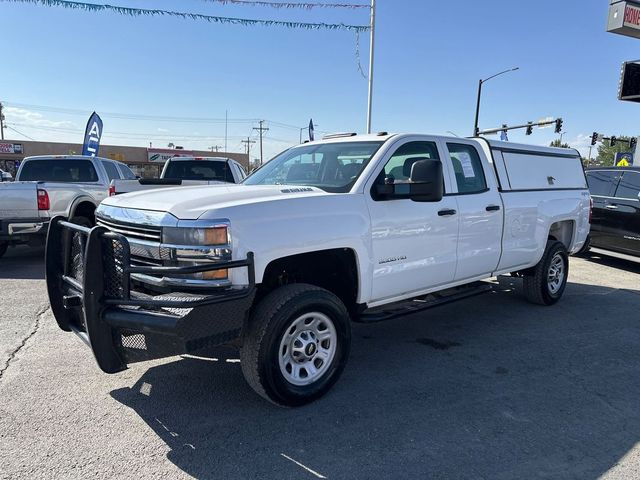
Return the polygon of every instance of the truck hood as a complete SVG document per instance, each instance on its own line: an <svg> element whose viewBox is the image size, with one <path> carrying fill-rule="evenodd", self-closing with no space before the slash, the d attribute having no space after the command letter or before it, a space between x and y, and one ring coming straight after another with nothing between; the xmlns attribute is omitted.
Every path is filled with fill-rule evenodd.
<svg viewBox="0 0 640 480"><path fill-rule="evenodd" d="M211 210L250 204L313 196L329 195L322 190L314 187L281 185L253 186L233 184L220 184L189 187L183 187L169 188L125 194L105 199L101 204L115 207L142 210L167 212L182 220L192 220L197 219L203 214Z"/></svg>

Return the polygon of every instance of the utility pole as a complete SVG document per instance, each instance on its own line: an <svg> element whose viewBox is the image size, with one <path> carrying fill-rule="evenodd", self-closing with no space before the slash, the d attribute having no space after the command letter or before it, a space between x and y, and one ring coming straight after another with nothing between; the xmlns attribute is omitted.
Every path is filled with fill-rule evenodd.
<svg viewBox="0 0 640 480"><path fill-rule="evenodd" d="M249 159L249 164L251 163L250 156L250 148L251 144L255 144L256 142L255 140L251 140L250 137L247 137L247 140L242 140L242 143L246 144L246 152Z"/></svg>
<svg viewBox="0 0 640 480"><path fill-rule="evenodd" d="M374 79L375 38L376 16L376 0L371 0L370 21L370 44L369 67L368 90L367 124L367 134L371 134L372 116L373 95Z"/></svg>
<svg viewBox="0 0 640 480"><path fill-rule="evenodd" d="M218 150L223 147L221 146L216 145L214 146L209 147L212 152L215 150L216 153L220 151Z"/></svg>
<svg viewBox="0 0 640 480"><path fill-rule="evenodd" d="M3 105L4 104L0 103L0 139L3 140L4 140L4 128L5 130L4 122L5 118L3 112Z"/></svg>
<svg viewBox="0 0 640 480"><path fill-rule="evenodd" d="M259 123L260 127L254 127L253 130L255 130L259 132L260 145L260 164L262 167L263 161L263 132L269 131L269 128L265 127L263 127L263 125L265 121L260 119Z"/></svg>

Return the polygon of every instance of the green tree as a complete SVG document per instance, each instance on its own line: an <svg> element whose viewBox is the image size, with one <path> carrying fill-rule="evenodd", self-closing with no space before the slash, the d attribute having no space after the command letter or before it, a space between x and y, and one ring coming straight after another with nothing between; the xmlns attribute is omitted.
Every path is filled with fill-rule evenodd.
<svg viewBox="0 0 640 480"><path fill-rule="evenodd" d="M631 137L622 136L618 137L616 145L612 147L609 140L605 140L599 145L597 154L596 163L603 166L612 166L614 163L616 153L630 152L629 141Z"/></svg>
<svg viewBox="0 0 640 480"><path fill-rule="evenodd" d="M560 139L555 139L557 140L552 141L550 145L551 147L568 148L572 148L566 143L562 143Z"/></svg>

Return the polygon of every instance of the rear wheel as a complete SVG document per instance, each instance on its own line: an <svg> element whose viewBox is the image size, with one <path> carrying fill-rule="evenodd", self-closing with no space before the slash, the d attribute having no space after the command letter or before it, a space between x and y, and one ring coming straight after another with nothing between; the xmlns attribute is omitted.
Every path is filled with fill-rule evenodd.
<svg viewBox="0 0 640 480"><path fill-rule="evenodd" d="M7 242L0 242L0 258L4 256L4 255L7 251L8 247L9 246Z"/></svg>
<svg viewBox="0 0 640 480"><path fill-rule="evenodd" d="M524 276L524 290L526 297L530 302L542 305L552 305L558 302L564 292L568 278L569 270L568 254L566 249L561 242L553 240L548 240L545 252L541 260L528 274Z"/></svg>
<svg viewBox="0 0 640 480"><path fill-rule="evenodd" d="M350 349L350 318L344 305L335 295L321 288L304 284L293 284L281 287L267 295L257 306L252 314L241 351L241 366L247 382L257 393L273 403L284 406L297 406L309 403L321 397L335 384L344 369Z"/></svg>

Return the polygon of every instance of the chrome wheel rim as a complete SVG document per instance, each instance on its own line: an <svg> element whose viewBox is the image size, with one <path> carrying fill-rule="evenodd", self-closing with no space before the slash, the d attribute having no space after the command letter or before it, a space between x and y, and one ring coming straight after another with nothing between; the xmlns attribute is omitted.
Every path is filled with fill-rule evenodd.
<svg viewBox="0 0 640 480"><path fill-rule="evenodd" d="M549 268L548 277L548 286L550 293L554 295L558 293L562 286L565 278L566 273L565 262L563 255L557 252L553 257Z"/></svg>
<svg viewBox="0 0 640 480"><path fill-rule="evenodd" d="M304 386L312 384L324 375L331 365L335 356L337 347L337 332L332 320L325 314L318 312L309 312L295 319L287 328L280 342L279 355L279 365L281 373L288 382L297 386Z"/></svg>

